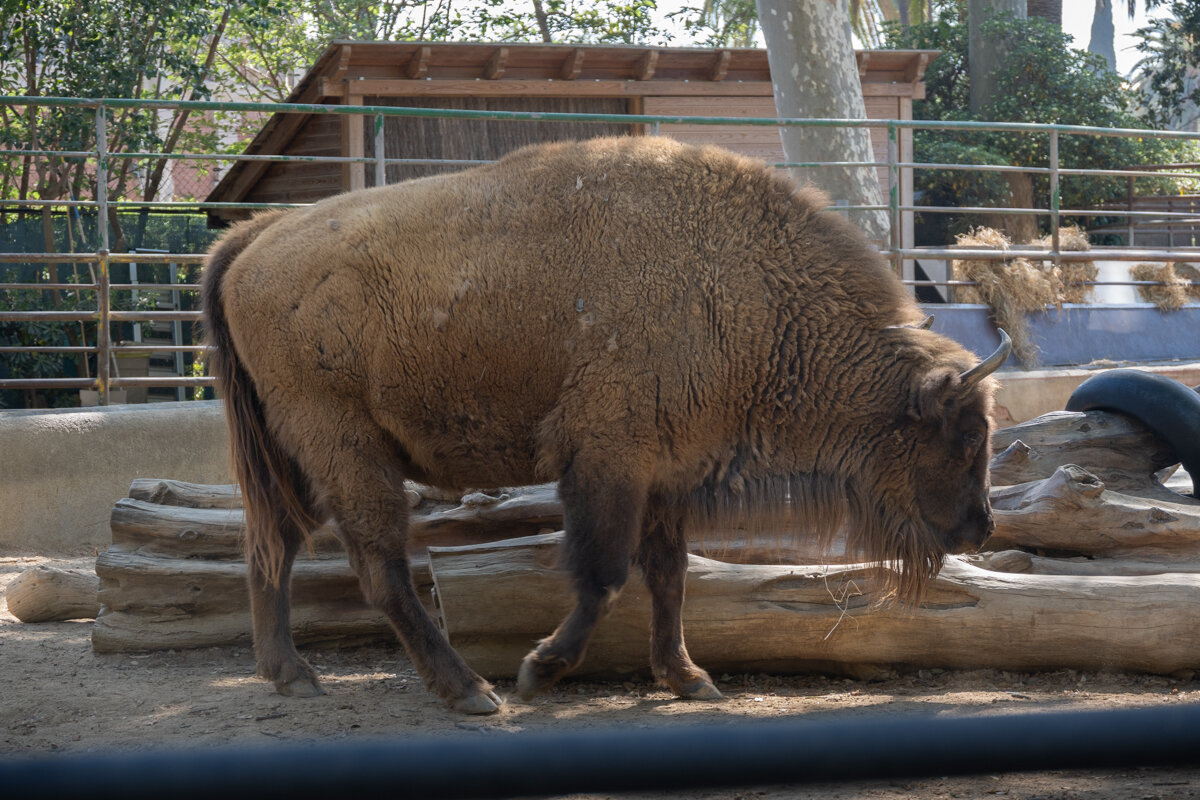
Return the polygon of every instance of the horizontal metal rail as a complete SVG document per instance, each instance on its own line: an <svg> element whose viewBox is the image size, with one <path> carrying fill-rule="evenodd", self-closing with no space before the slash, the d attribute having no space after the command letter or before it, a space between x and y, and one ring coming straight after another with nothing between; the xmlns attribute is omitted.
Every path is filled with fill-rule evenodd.
<svg viewBox="0 0 1200 800"><path fill-rule="evenodd" d="M34 198L0 200L0 213L22 213L26 209L94 209L101 220L112 210L183 211L260 210L296 207L296 203L248 203L193 201L141 201L107 197L106 171L114 160L287 163L296 162L375 166L376 182L383 182L386 167L409 165L459 168L489 161L427 158L388 158L377 145L375 156L319 156L274 154L112 152L107 149L108 112L118 108L283 113L314 115L364 115L376 119L377 138L385 118L445 118L463 120L521 122L587 122L645 126L654 134L668 132L671 125L853 128L888 132L887 160L810 162L784 161L770 165L779 168L856 167L887 172L887 200L882 204L837 206L836 211L874 211L888 214L893 233L880 251L896 265L915 258L1006 260L1016 257L1058 263L1094 260L1151 261L1200 260L1200 249L1099 249L1082 252L1062 251L1057 237L1060 217L1106 217L1159 226L1196 224L1200 217L1194 210L1062 209L1058 200L1061 179L1145 179L1200 179L1193 163L1108 169L1065 168L1058 163L1058 139L1063 136L1147 136L1168 140L1200 140L1200 133L1045 124L873 119L799 119L534 112L283 103L259 103L2 96L0 103L11 106L74 108L95 114L96 150L0 149L0 158L70 158L95 160L99 190L95 199L73 198L66 200ZM94 326L97 332L95 344L0 347L0 354L96 355L97 374L94 378L0 379L0 388L44 387L57 379L59 387L82 386L99 389L105 403L108 387L131 386L211 385L211 378L117 377L108 370L111 357L121 352L202 353L204 346L113 343L109 326L115 323L194 322L201 317L199 312L113 309L112 292L170 293L175 297L200 289L196 284L142 284L110 282L109 271L113 264L196 264L206 257L195 253L109 253L107 225L100 225L102 244L94 253L1 253L0 264L90 264L87 282L0 282L0 292L65 292L77 304L85 292L92 308L51 311L0 311L0 321L21 323L50 322ZM1052 248L1042 251L904 247L897 231L903 214L987 214L1049 217L1052 234ZM1048 207L1008 208L915 205L901 202L898 186L901 171L943 170L1040 176L1049 180L1051 201ZM998 131L1048 137L1051 157L1046 165L926 163L903 159L895 141L898 130L960 133ZM970 286L972 281L906 281L906 285ZM1155 285L1146 281L1103 281L1090 285Z"/></svg>
<svg viewBox="0 0 1200 800"><path fill-rule="evenodd" d="M1145 129L1034 123L879 119L808 119L792 118L609 114L421 108L389 106L360 106L290 103L161 100L118 98L79 98L12 96L0 96L0 104L19 106L58 106L96 109L109 108L126 108L342 115L362 115L544 122L600 122L624 124L670 124L829 127L848 128L885 128L893 125L918 130L995 131L1072 134L1093 136L1142 137L1188 140L1200 140L1200 132L1176 131L1149 131Z"/></svg>
<svg viewBox="0 0 1200 800"><path fill-rule="evenodd" d="M1058 261L1081 262L1102 260L1125 261L1151 261L1174 262L1200 259L1200 249L1190 250L1156 250L1109 248L1080 251L1064 251L1012 249L1005 250L963 247L942 248L902 248L891 252L905 258L937 258L963 260L1005 261L1020 258L1035 261Z"/></svg>

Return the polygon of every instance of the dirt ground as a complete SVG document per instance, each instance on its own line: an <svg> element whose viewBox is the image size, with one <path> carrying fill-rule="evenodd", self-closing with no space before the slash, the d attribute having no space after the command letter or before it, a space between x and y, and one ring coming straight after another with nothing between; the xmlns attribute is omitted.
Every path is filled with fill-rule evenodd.
<svg viewBox="0 0 1200 800"><path fill-rule="evenodd" d="M547 696L527 704L514 697L512 682L501 682L497 689L510 700L501 712L489 717L465 717L450 711L428 693L399 647L375 646L342 651L308 650L307 655L323 674L328 695L312 699L284 698L255 676L250 649L228 647L137 655L97 655L91 651L89 621L22 624L0 603L0 756L169 749L276 742L317 742L389 737L478 737L624 725L638 728L810 715L821 720L879 713L981 716L1027 712L1128 707L1200 701L1200 683L1153 676L1062 671L1034 675L996 671L922 671L872 683L814 676L721 675L717 682L727 698L720 702L684 702L644 680L608 683L567 681ZM853 798L1010 798L1151 800L1200 797L1200 771L1144 769L1136 770L1040 773L794 787L777 787L672 795L715 799ZM0 558L0 589L23 570L38 564L77 568L91 567L92 559Z"/></svg>

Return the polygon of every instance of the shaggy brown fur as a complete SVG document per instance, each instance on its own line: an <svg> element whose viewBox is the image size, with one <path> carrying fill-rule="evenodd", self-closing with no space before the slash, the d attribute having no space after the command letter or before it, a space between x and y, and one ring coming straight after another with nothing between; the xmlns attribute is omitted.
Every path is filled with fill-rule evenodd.
<svg viewBox="0 0 1200 800"><path fill-rule="evenodd" d="M557 479L565 510L567 563L574 576L577 608L524 662L518 687L525 696L544 689L581 660L593 626L610 606L634 561L643 568L653 601L652 664L656 676L683 697L719 696L706 673L687 657L680 619L688 526L698 519L787 502L800 529L821 534L846 521L867 558L899 565L898 592L915 599L948 552L977 547L991 531L987 473L991 380L962 379L976 359L949 339L912 327L922 316L893 274L851 224L823 210L826 198L811 190L798 191L760 165L714 148L697 149L654 137L531 146L489 166L340 196L237 227L213 251L205 276L205 306L248 514L248 553L259 667L284 693L319 693L316 675L294 650L287 632L287 582L298 541L326 512L336 518L367 598L387 613L431 688L463 711L492 712L502 701L454 653L420 606L411 585L405 553L407 510L402 478L448 487L512 485Z"/></svg>

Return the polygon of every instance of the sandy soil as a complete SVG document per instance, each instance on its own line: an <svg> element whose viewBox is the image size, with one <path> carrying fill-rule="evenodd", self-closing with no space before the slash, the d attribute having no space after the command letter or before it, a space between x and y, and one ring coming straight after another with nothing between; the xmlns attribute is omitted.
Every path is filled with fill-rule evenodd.
<svg viewBox="0 0 1200 800"><path fill-rule="evenodd" d="M646 680L607 683L567 681L548 696L527 704L512 698L500 714L482 718L457 716L427 692L399 648L376 646L343 651L311 650L306 653L323 674L328 695L305 700L280 697L253 675L253 657L247 648L219 648L138 655L95 655L90 648L90 621L22 625L0 604L0 757L250 744L333 741L385 737L495 736L616 725L647 727L806 715L824 719L877 713L981 716L1028 711L1113 708L1200 701L1200 684L1153 676L1062 671L1030 675L997 671L923 671L870 683L814 676L723 675L718 682L727 699L722 702L681 702ZM1146 769L1079 773L1061 772L796 787L778 787L688 794L708 798L837 798L1110 798L1134 800L1200 797L1200 771ZM59 559L0 557L0 589L24 569L40 563L66 567L90 567L91 558ZM499 692L511 696L513 685L501 682Z"/></svg>

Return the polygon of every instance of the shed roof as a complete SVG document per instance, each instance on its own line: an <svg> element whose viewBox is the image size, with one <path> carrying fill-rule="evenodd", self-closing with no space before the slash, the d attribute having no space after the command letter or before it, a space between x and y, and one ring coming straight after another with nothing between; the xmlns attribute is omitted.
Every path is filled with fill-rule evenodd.
<svg viewBox="0 0 1200 800"><path fill-rule="evenodd" d="M332 41L286 100L295 103L343 103L366 97L520 97L771 96L772 90L766 49L749 48L673 48L641 46L507 43L457 43ZM896 95L917 99L922 98L925 67L939 52L926 50L876 50L855 52L864 95ZM305 114L273 113L246 149L246 154L281 154L304 122ZM238 202L265 166L262 162L238 161L209 195L209 201Z"/></svg>

